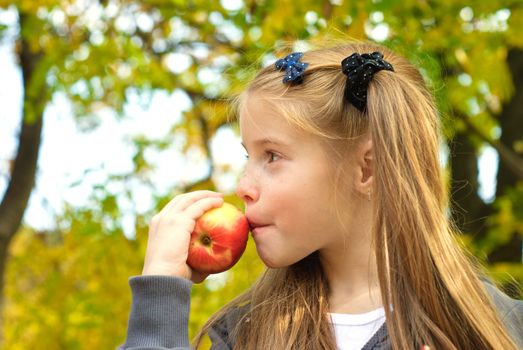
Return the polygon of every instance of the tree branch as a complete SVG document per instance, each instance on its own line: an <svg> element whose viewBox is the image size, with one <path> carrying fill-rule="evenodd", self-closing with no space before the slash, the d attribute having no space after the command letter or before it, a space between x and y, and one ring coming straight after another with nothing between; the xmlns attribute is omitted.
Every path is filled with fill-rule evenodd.
<svg viewBox="0 0 523 350"><path fill-rule="evenodd" d="M518 154L502 143L498 141L492 139L481 132L480 129L473 124L468 117L460 113L454 113L459 119L463 121L469 131L473 132L477 136L496 150L499 154L500 158L507 166L518 178L523 180L523 160Z"/></svg>

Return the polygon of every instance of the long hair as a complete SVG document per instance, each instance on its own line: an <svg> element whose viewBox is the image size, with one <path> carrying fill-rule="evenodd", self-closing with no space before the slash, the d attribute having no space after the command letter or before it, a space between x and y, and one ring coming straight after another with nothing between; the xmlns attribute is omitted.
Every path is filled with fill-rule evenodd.
<svg viewBox="0 0 523 350"><path fill-rule="evenodd" d="M383 305L390 306L385 308L388 333L393 349L411 349L426 344L436 349L517 349L496 313L477 270L455 240L457 232L448 216L448 197L439 159L440 131L439 117L433 98L420 73L408 60L379 45L364 42L317 49L306 52L301 61L309 63L302 84L291 86L282 84L282 73L269 66L261 70L237 100L240 111L247 97L252 94L263 95L294 125L323 138L343 157L342 147L350 147L359 136L370 135L374 150L374 210L372 230L373 251L375 255ZM227 305L210 319L195 339L197 344L205 332L228 313L242 307L246 310L230 336L235 341L235 349L336 349L334 334L328 319L328 301L329 287L316 253L291 266L267 270L250 289ZM368 89L367 110L363 113L344 100L345 75L341 72L340 61L355 52L368 53L382 51L385 60L393 65L395 72L383 71L376 73Z"/></svg>

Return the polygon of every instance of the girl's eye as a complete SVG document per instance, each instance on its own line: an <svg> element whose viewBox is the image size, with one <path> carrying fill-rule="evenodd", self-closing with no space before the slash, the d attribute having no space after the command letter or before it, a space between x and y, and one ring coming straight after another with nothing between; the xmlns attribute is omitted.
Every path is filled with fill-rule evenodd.
<svg viewBox="0 0 523 350"><path fill-rule="evenodd" d="M266 153L267 153L269 159L269 163L271 163L278 160L280 157L279 155L271 151L267 151Z"/></svg>

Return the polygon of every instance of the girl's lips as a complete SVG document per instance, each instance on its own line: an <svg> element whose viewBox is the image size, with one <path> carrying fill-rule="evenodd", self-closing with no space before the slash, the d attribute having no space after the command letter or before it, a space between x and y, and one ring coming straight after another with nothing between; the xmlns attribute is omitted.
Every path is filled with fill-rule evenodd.
<svg viewBox="0 0 523 350"><path fill-rule="evenodd" d="M250 221L249 220L250 229L252 233L258 232L261 229L268 226L270 225L258 223Z"/></svg>
<svg viewBox="0 0 523 350"><path fill-rule="evenodd" d="M253 235L257 235L270 225L260 225L252 227L251 228L251 232Z"/></svg>
<svg viewBox="0 0 523 350"><path fill-rule="evenodd" d="M249 224L251 230L256 228L257 227L267 226L266 225L266 224L261 223L251 220L247 215L247 220Z"/></svg>

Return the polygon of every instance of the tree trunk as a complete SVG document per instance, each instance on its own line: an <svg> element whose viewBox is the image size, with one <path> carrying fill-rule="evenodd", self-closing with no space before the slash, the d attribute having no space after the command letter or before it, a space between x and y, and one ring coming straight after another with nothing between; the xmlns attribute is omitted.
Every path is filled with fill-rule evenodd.
<svg viewBox="0 0 523 350"><path fill-rule="evenodd" d="M4 278L9 244L17 232L21 224L35 181L43 121L42 114L46 93L37 94L34 98L28 97L27 88L31 83L35 68L40 61L41 53L31 52L27 41L21 36L18 57L23 74L24 104L18 147L7 188L0 204L0 315L3 309ZM28 107L32 109L34 120L29 122L26 117ZM23 28L26 17L20 12L20 28ZM0 321L0 330L2 326Z"/></svg>
<svg viewBox="0 0 523 350"><path fill-rule="evenodd" d="M521 140L521 130L523 130L523 50L514 48L509 50L508 57L508 65L512 76L515 92L511 99L503 107L503 112L500 118L500 124L502 132L500 139L501 143L507 146L515 152L514 145L516 141ZM512 239L509 243L494 250L488 257L491 262L507 261L514 262L522 262L522 237L514 231ZM501 161L498 170L497 181L496 196L504 195L506 190L516 185L519 179L509 167Z"/></svg>
<svg viewBox="0 0 523 350"><path fill-rule="evenodd" d="M482 236L486 230L486 218L490 208L481 198L478 194L479 185L478 178L478 174L477 153L472 143L468 134L458 133L450 143L451 155L452 181L451 185L452 211L452 218L459 228L465 233L471 234L475 237Z"/></svg>

